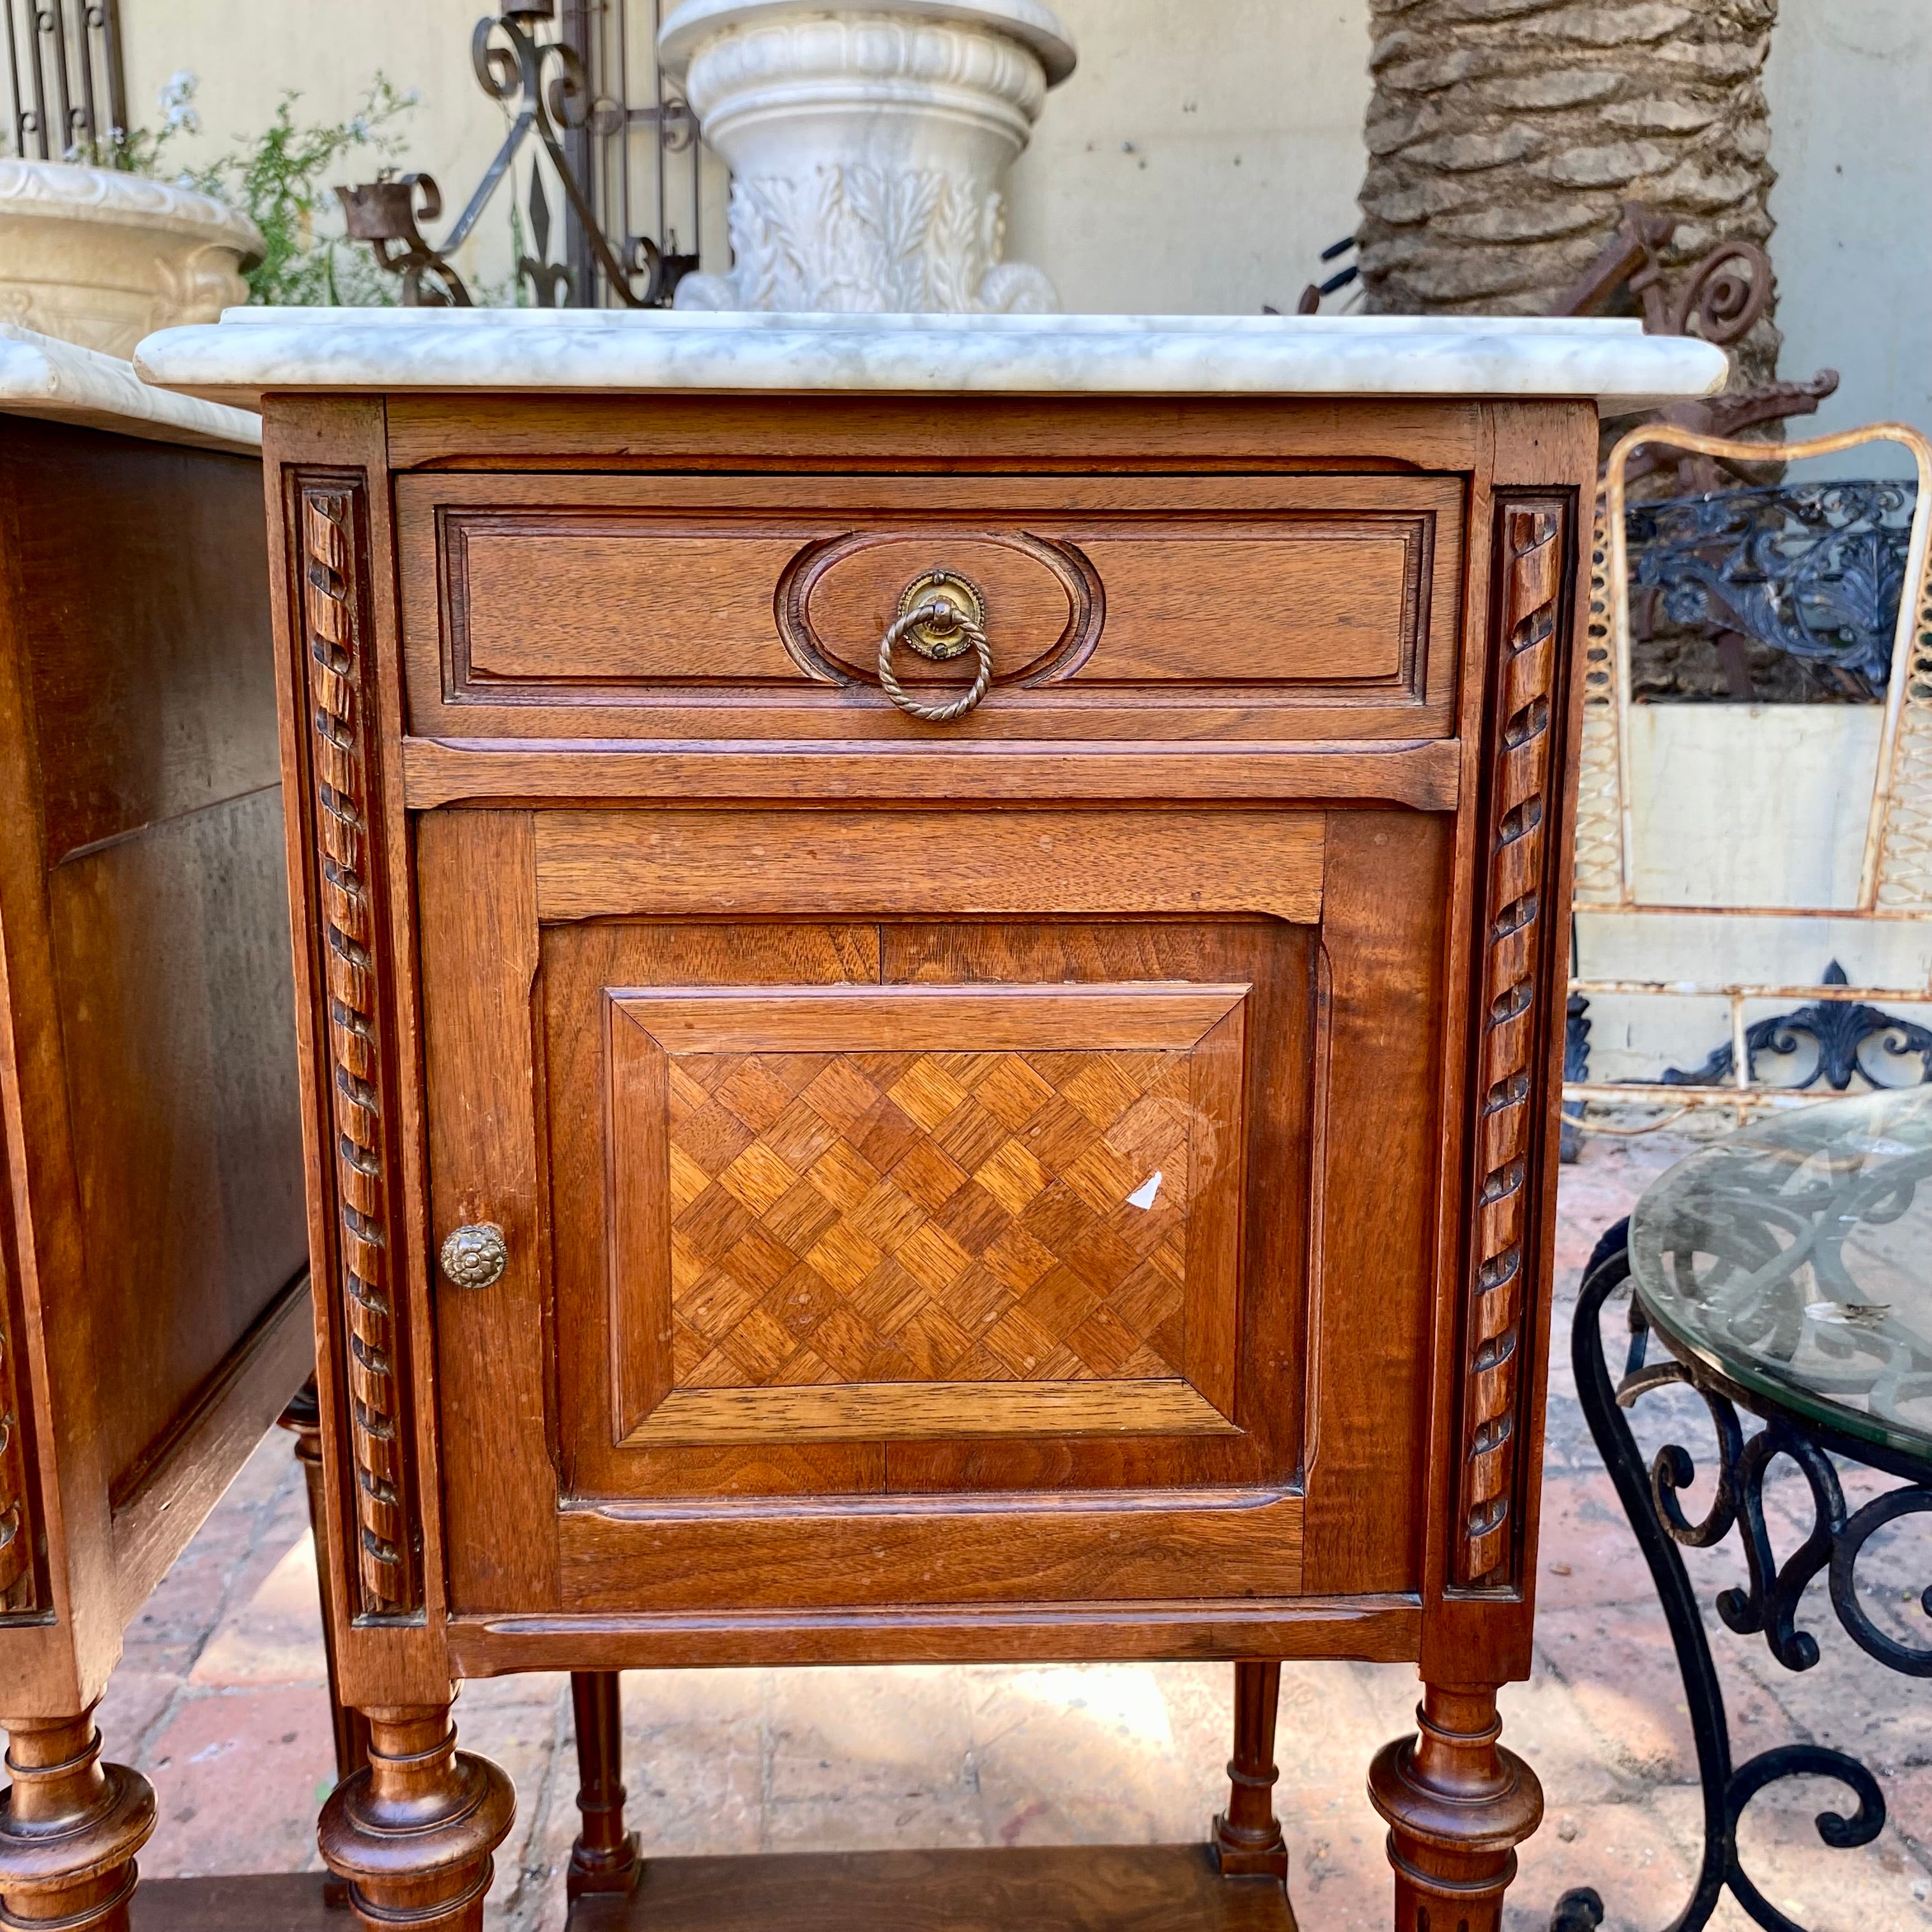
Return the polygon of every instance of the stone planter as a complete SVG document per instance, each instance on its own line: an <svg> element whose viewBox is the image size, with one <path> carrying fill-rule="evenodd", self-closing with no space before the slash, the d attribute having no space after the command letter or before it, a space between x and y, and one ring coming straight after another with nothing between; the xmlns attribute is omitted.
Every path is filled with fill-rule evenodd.
<svg viewBox="0 0 1932 1932"><path fill-rule="evenodd" d="M223 308L245 302L248 290L238 272L243 262L260 259L263 238L248 218L200 193L107 169L38 160L0 158L0 319L116 357L128 358L145 334L175 324L215 320Z"/></svg>
<svg viewBox="0 0 1932 1932"><path fill-rule="evenodd" d="M659 47L666 71L681 78L705 137L734 170L729 224L736 263L730 274L689 276L678 287L680 308L866 312L1052 312L1059 304L1051 281L1038 268L1001 261L1006 223L1003 177L1026 145L1049 88L1073 71L1076 52L1063 26L1040 0L682 0L664 24Z"/></svg>

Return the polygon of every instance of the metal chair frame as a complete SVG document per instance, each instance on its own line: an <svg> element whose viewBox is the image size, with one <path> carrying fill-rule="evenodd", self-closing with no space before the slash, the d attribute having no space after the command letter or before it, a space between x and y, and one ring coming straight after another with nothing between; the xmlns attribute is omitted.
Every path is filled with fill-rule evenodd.
<svg viewBox="0 0 1932 1932"><path fill-rule="evenodd" d="M1911 921L1932 919L1932 442L1906 425L1888 422L1778 446L1715 437L1667 423L1647 424L1627 434L1611 450L1598 500L1592 552L1576 844L1576 911L1594 915ZM1657 904L1640 901L1635 885L1634 809L1630 759L1630 613L1625 518L1628 466L1640 446L1660 444L1735 464L1823 457L1876 442L1894 442L1908 449L1917 468L1918 486L1856 901L1852 907ZM1722 997L1728 1002L1734 1067L1728 1085L1568 1082L1566 1103L1676 1107L1675 1119L1696 1108L1721 1104L1742 1120L1754 1113L1807 1104L1830 1096L1751 1084L1745 1011L1748 1002L1771 998L1863 1002L1878 997L1922 1001L1932 998L1932 987L1579 979L1571 980L1573 994ZM1646 1132L1652 1128L1608 1127L1585 1118L1585 1131Z"/></svg>

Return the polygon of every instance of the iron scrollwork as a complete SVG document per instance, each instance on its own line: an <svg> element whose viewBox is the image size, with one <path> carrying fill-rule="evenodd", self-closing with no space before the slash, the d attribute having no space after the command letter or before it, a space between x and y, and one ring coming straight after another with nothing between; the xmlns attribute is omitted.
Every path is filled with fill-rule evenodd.
<svg viewBox="0 0 1932 1932"><path fill-rule="evenodd" d="M1699 1932L1727 1889L1754 1922L1771 1932L1804 1932L1768 1900L1742 1867L1739 1823L1750 1802L1768 1787L1796 1777L1822 1777L1843 1786L1853 1802L1850 1811L1822 1810L1814 1820L1821 1841L1834 1850L1870 1845L1886 1822L1885 1796L1870 1770L1846 1752L1812 1744L1779 1746L1734 1763L1724 1700L1694 1593L1678 1546L1713 1547L1737 1527L1744 1544L1748 1582L1716 1598L1718 1615L1733 1632L1763 1635L1771 1654L1788 1670L1807 1670L1819 1660L1817 1640L1797 1624L1805 1586L1826 1570L1830 1601L1840 1624L1863 1650L1891 1668L1914 1676L1932 1676L1932 1650L1901 1642L1876 1627L1858 1600L1854 1576L1861 1553L1879 1528L1904 1515L1932 1512L1932 1489L1914 1480L1848 1516L1837 1471L1821 1442L1786 1417L1772 1413L1756 1435L1747 1437L1732 1388L1702 1367L1672 1359L1646 1362L1649 1327L1640 1304L1631 1298L1629 1351L1622 1377L1613 1386L1599 1332L1600 1311L1630 1276L1627 1221L1602 1237L1586 1268L1572 1334L1572 1360L1580 1404L1653 1577L1672 1640L1691 1723L1703 1798L1705 1842L1694 1893L1670 1932ZM1714 1498L1701 1520L1688 1520L1678 1498L1696 1474L1689 1452L1670 1443L1646 1466L1624 1412L1646 1394L1671 1386L1687 1386L1702 1399L1713 1423L1718 1450ZM1765 1521L1764 1477L1780 1456L1791 1460L1805 1478L1816 1514L1811 1533L1780 1563ZM1592 1888L1566 1892L1551 1919L1552 1932L1592 1932L1604 1922L1604 1902ZM1932 1615L1932 1589L1921 1600Z"/></svg>
<svg viewBox="0 0 1932 1932"><path fill-rule="evenodd" d="M1862 1076L1873 1086L1932 1082L1932 1030L1862 1002L1828 999L1752 1024L1744 1032L1748 1078L1757 1082L1760 1055L1794 1056L1808 1040L1815 1050L1816 1064L1805 1078L1792 1083L1792 1090L1804 1090L1822 1082L1838 1093L1847 1092L1855 1077ZM1727 1040L1694 1070L1666 1069L1660 1078L1667 1085L1705 1086L1729 1082L1736 1070L1733 1046ZM1862 1058L1872 1042L1892 1061L1920 1060L1917 1082L1880 1082ZM1834 959L1825 973L1824 986L1847 985L1844 968Z"/></svg>
<svg viewBox="0 0 1932 1932"><path fill-rule="evenodd" d="M1908 556L1916 484L1882 481L1827 482L1731 490L1632 505L1626 514L1633 592L1647 595L1673 626L1754 638L1793 658L1837 675L1849 694L1868 699L1882 693L1888 681Z"/></svg>
<svg viewBox="0 0 1932 1932"><path fill-rule="evenodd" d="M439 243L430 243L419 226L440 217L442 199L434 177L418 173L338 190L351 238L370 243L380 266L400 275L404 306L472 306L472 296L450 259L469 238L528 140L534 135L561 189L568 214L586 252L577 266L549 260L550 205L538 172L532 170L529 205L536 253L521 255L515 266L538 306L590 306L598 299L596 281L620 304L633 309L668 306L680 280L698 266L698 255L665 251L650 236L629 235L614 244L599 222L592 193L568 148L570 138L625 130L632 120L650 120L658 126L660 154L688 151L695 140L688 106L675 99L640 112L598 96L581 52L566 40L539 40L537 30L555 16L554 0L504 0L500 13L478 20L471 39L471 64L479 86L512 116L504 139L465 207Z"/></svg>
<svg viewBox="0 0 1932 1932"><path fill-rule="evenodd" d="M344 207L349 238L369 243L379 267L400 278L404 306L470 307L472 299L461 278L420 231L419 222L440 219L442 207L440 189L433 176L412 172L336 190Z"/></svg>
<svg viewBox="0 0 1932 1932"><path fill-rule="evenodd" d="M1570 994L1566 1008L1564 1078L1567 1084L1588 1080L1591 1025L1588 999L1580 994ZM1571 1100L1563 1104L1558 1161L1564 1165L1574 1164L1580 1156L1584 1135L1585 1102Z"/></svg>

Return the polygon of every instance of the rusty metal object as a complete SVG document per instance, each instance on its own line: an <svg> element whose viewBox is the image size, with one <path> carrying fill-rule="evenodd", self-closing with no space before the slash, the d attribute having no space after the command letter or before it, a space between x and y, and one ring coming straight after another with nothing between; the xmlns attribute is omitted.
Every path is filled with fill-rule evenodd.
<svg viewBox="0 0 1932 1932"><path fill-rule="evenodd" d="M1600 312L1626 289L1640 306L1647 334L1688 334L1694 321L1702 338L1726 348L1740 342L1764 314L1771 300L1774 281L1768 255L1755 244L1733 239L1720 244L1695 263L1673 289L1661 253L1676 232L1676 220L1640 202L1626 202L1613 236L1586 272L1551 310L1558 316L1583 316Z"/></svg>
<svg viewBox="0 0 1932 1932"><path fill-rule="evenodd" d="M439 219L442 208L440 192L433 176L414 172L353 187L338 187L350 239L369 243L380 268L401 278L404 306L471 307L471 298L460 278L421 233L418 224Z"/></svg>
<svg viewBox="0 0 1932 1932"><path fill-rule="evenodd" d="M658 86L656 105L634 108L627 101L622 36L614 54L615 90L601 86L602 43L583 8L566 7L556 38L538 38L558 20L554 0L502 0L499 11L477 20L471 36L471 64L478 86L506 114L505 137L470 199L440 242L430 242L420 226L440 217L442 200L431 177L416 174L338 190L352 239L368 242L380 267L401 278L405 306L472 306L472 298L452 259L469 238L528 142L536 143L526 201L536 251L520 255L514 266L537 306L596 306L606 300L631 309L669 306L678 282L698 265L697 253L679 253L670 243L664 190L665 157L693 152L695 125L687 104ZM631 232L628 138L634 126L656 130L659 238ZM549 260L550 199L542 184L545 164L560 196L566 232L565 262ZM694 236L702 220L696 158L692 156ZM620 232L611 235L599 206L606 202Z"/></svg>

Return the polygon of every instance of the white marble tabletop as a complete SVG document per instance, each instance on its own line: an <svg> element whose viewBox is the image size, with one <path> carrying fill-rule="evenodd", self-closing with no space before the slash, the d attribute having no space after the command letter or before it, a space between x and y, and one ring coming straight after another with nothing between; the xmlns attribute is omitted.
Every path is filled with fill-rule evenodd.
<svg viewBox="0 0 1932 1932"><path fill-rule="evenodd" d="M674 311L246 309L230 310L218 324L172 328L149 337L136 348L134 367L147 382L227 403L251 403L265 393L432 390L753 392L790 391L1051 394L1534 397L1594 398L1609 416L1716 393L1730 367L1724 351L1694 338L1646 336L1636 320L1433 317L800 315Z"/></svg>
<svg viewBox="0 0 1932 1932"><path fill-rule="evenodd" d="M0 324L0 413L50 418L148 440L255 453L261 442L260 418L250 412L156 389L139 379L131 363L14 325Z"/></svg>

